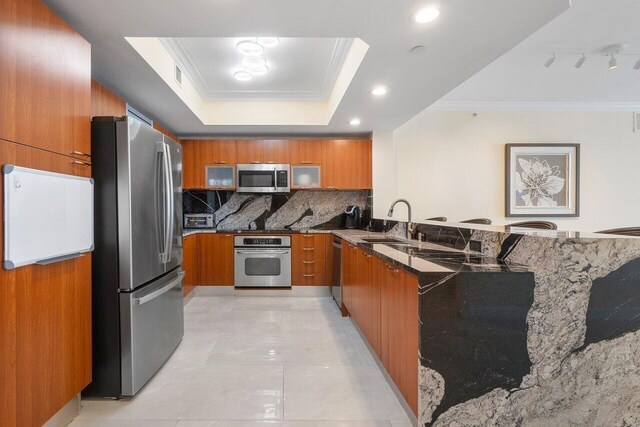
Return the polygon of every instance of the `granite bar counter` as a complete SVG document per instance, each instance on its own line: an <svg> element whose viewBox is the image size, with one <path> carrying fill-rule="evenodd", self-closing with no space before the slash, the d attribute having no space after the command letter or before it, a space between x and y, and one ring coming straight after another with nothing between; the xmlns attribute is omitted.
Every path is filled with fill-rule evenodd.
<svg viewBox="0 0 640 427"><path fill-rule="evenodd" d="M640 425L640 288L640 239L597 234L530 230L426 222L418 227L430 242L413 246L368 244L362 238L371 234L349 231L334 232L340 237L419 276L419 407L418 420L420 425L448 426L575 425ZM402 222L387 230L393 235L403 236L404 227ZM470 252L471 245L481 250Z"/></svg>

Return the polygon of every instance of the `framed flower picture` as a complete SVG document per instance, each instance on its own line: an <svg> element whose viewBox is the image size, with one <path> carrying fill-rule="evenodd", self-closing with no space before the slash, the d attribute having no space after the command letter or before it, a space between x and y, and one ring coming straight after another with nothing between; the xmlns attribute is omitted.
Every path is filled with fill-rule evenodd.
<svg viewBox="0 0 640 427"><path fill-rule="evenodd" d="M579 178L580 148L579 144L548 144L522 143L522 144L506 144L506 217L579 217Z"/></svg>

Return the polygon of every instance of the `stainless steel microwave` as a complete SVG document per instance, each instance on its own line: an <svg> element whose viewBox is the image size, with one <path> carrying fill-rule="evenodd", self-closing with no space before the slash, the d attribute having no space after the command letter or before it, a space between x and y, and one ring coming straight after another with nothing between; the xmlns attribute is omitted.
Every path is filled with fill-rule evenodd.
<svg viewBox="0 0 640 427"><path fill-rule="evenodd" d="M237 177L236 186L236 191L242 193L286 193L290 192L290 164L238 164L236 168Z"/></svg>

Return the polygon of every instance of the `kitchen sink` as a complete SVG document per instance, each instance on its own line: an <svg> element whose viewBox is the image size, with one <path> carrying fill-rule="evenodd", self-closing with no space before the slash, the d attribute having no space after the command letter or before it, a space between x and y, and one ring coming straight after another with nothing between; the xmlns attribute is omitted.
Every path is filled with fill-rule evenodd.
<svg viewBox="0 0 640 427"><path fill-rule="evenodd" d="M374 237L370 238L362 238L362 240L368 243L375 243L388 244L393 243L400 244L405 243L405 242L399 239L391 237Z"/></svg>

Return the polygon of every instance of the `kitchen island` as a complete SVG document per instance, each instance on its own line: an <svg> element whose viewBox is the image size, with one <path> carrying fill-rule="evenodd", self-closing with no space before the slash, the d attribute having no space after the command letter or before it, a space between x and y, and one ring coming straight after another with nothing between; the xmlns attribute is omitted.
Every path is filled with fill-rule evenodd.
<svg viewBox="0 0 640 427"><path fill-rule="evenodd" d="M381 244L364 241L379 235L358 231L338 231L334 233L364 255L343 255L344 301L354 320L421 425L450 426L538 424L545 425L588 424L595 421L609 425L638 424L638 397L632 384L639 380L640 320L640 239L581 233L550 232L427 222L419 226L431 243L404 242ZM367 256L381 261L382 270L367 264ZM390 231L397 236L403 235L401 226ZM479 252L470 251L470 247L479 248Z"/></svg>

